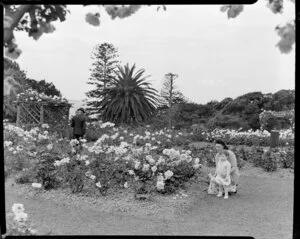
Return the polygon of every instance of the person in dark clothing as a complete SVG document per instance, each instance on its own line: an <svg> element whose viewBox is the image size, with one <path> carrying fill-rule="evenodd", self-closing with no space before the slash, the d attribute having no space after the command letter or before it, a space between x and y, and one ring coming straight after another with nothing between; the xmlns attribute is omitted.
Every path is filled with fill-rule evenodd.
<svg viewBox="0 0 300 239"><path fill-rule="evenodd" d="M71 126L73 129L73 136L78 140L84 136L86 132L86 120L85 113L84 109L80 108L76 111L76 115L71 119Z"/></svg>

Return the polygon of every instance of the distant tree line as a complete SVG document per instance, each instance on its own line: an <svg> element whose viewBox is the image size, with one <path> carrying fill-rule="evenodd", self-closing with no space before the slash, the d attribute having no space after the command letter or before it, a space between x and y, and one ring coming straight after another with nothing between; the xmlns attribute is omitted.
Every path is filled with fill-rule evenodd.
<svg viewBox="0 0 300 239"><path fill-rule="evenodd" d="M230 98L225 98L221 102L213 100L205 104L200 104L188 102L183 102L176 104L176 113L172 119L174 128L176 129L189 128L194 124L203 125L206 129L222 128L237 129L241 128L245 130L251 129L255 130L260 128L259 114L264 110L279 111L284 111L294 109L295 105L295 90L281 90L273 94L272 93L264 94L260 92L253 92L245 94L234 99ZM151 120L151 124L156 127L167 127L168 125L166 118L167 113L165 109L158 109L156 117ZM290 123L287 119L273 118L269 125L270 129L275 127L280 128L285 128L290 127Z"/></svg>

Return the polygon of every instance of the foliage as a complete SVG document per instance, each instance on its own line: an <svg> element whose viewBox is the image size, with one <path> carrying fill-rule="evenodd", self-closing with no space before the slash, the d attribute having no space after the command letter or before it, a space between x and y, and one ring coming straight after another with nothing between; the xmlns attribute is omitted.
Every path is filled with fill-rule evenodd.
<svg viewBox="0 0 300 239"><path fill-rule="evenodd" d="M46 95L47 96L54 96L61 97L62 95L61 93L55 86L51 81L51 83L47 82L44 80L37 81L35 80L26 78L25 83L24 81L25 87L25 89L31 89L38 92L38 93L42 93Z"/></svg>
<svg viewBox="0 0 300 239"><path fill-rule="evenodd" d="M60 182L59 181L57 177L57 171L54 165L55 160L59 160L60 159L58 156L51 154L47 152L43 152L45 153L41 153L39 162L37 165L35 170L36 174L36 179L40 182L41 182L45 190L47 190L54 189L58 187Z"/></svg>
<svg viewBox="0 0 300 239"><path fill-rule="evenodd" d="M285 150L281 151L281 154L283 154L281 158L282 158L282 164L283 168L290 168L294 169L294 147L289 147Z"/></svg>
<svg viewBox="0 0 300 239"><path fill-rule="evenodd" d="M212 130L216 128L236 129L249 130L259 130L261 126L260 115L265 110L266 112L271 111L277 114L284 110L285 111L289 112L293 111L295 102L295 90L281 90L273 94L263 94L260 92L251 92L238 97L234 99L226 98L220 102L216 101L212 101L205 104L185 103L176 104L176 114L172 119L173 126L177 129L188 129L195 124L201 125L201 128ZM168 113L167 108L158 108L154 118L148 123L160 129L167 126ZM291 127L293 123L291 123L287 117L283 118L278 118L277 116L276 123L279 129L286 129ZM201 135L197 134L192 135L196 140L197 138L202 139ZM268 126L266 129L269 130Z"/></svg>
<svg viewBox="0 0 300 239"><path fill-rule="evenodd" d="M291 127L295 126L294 125L295 117L294 109L286 111L278 111L280 112L272 111L265 111L265 110L259 115L261 127L267 129L265 130L271 131L272 129L276 129L285 128L283 127L287 125Z"/></svg>
<svg viewBox="0 0 300 239"><path fill-rule="evenodd" d="M182 188L186 187L188 182L198 177L201 173L201 164L214 167L213 160L217 152L213 144L205 143L200 147L190 143L189 138L194 134L183 130L178 131L169 129L155 130L149 126L137 127L115 127L115 123L105 122L91 122L88 127L92 126L98 129L100 134L95 142L86 144L87 140L83 139L79 142L75 139L70 141L66 139L58 139L56 135L48 133L46 124L40 128L34 128L29 131L4 122L4 147L6 176L14 175L17 183L28 183L37 182L42 184L46 190L53 188L63 187L69 185L73 193L80 192L85 187L99 192L104 196L111 190L118 190L122 188L132 188L136 195L156 193L173 193ZM269 171L276 170L277 167L294 167L294 154L293 147L285 147L277 149L272 149L270 154L264 153L264 149L257 145L252 147L232 145L230 149L236 154L238 167L242 168L246 160Z"/></svg>
<svg viewBox="0 0 300 239"><path fill-rule="evenodd" d="M117 49L111 44L107 43L97 44L94 49L91 57L93 60L91 72L91 76L88 83L95 86L95 88L85 94L91 99L87 103L88 107L89 105L88 112L90 114L99 114L98 102L102 99L99 94L106 88L110 88L111 86L112 77L114 73L116 66L119 62L117 59L118 57L117 53Z"/></svg>
<svg viewBox="0 0 300 239"><path fill-rule="evenodd" d="M24 92L17 95L17 100L25 102L31 102L29 101L38 102L46 102L49 104L53 103L54 104L61 103L65 103L67 104L68 102L66 98L63 98L55 95L53 96L49 96L43 93L39 93L36 91L30 88Z"/></svg>
<svg viewBox="0 0 300 239"><path fill-rule="evenodd" d="M13 122L17 121L16 120L17 111L16 107L13 102L16 100L18 92L19 93L23 91L21 90L24 90L22 86L23 81L26 79L26 74L22 71L17 63L9 59L4 57L4 87L3 108L3 117L9 119Z"/></svg>
<svg viewBox="0 0 300 239"><path fill-rule="evenodd" d="M66 16L69 11L66 5L5 5L4 30L4 45L6 48L5 55L14 59L18 58L22 51L19 49L14 37L14 31L23 31L27 32L29 37L38 40L44 33L48 34L53 32L56 30L52 23L53 21L60 20L61 22L66 20ZM121 18L125 18L135 13L140 9L142 5L99 5L100 9L104 9L109 16L113 19L117 17ZM94 26L100 26L100 12L95 13L86 13L85 21ZM163 4L163 9L166 10L166 8ZM158 6L157 10L159 10Z"/></svg>
<svg viewBox="0 0 300 239"><path fill-rule="evenodd" d="M260 129L260 114L265 110L270 111L276 111L284 109L286 111L292 110L294 108L295 98L295 90L282 90L272 94L263 94L260 92L251 92L244 95L238 97L233 100L229 100L229 99L221 104L223 102L208 102L205 106L211 108L212 114L203 114L204 117L206 117L206 126L211 129L218 127L223 128L240 129L247 130L251 129L255 130ZM279 129L290 128L290 123L286 121L282 120L279 123Z"/></svg>
<svg viewBox="0 0 300 239"><path fill-rule="evenodd" d="M215 164L214 159L217 152L213 144L205 144L204 146L200 147L192 144L190 147L193 157L196 157L200 159L200 163L206 166L211 167L215 167Z"/></svg>
<svg viewBox="0 0 300 239"><path fill-rule="evenodd" d="M260 165L265 171L270 172L276 171L277 169L278 160L275 154L272 150L271 150L264 152L264 154L262 156L262 160Z"/></svg>
<svg viewBox="0 0 300 239"><path fill-rule="evenodd" d="M44 125L40 128L36 127L30 130L26 130L4 122L4 143L5 173L6 177L11 175L15 175L15 180L20 183L27 183L36 181L38 176L42 180L48 176L50 181L56 176L47 175L47 171L53 169L51 165L49 165L50 161L57 159L59 154L60 157L64 157L72 151L68 146L67 140L59 139L58 140L56 134L50 134L46 129L50 126ZM47 154L51 149L51 155ZM40 159L46 157L45 161ZM45 179L45 186L47 183ZM49 157L49 162L47 161ZM55 174L53 170L53 175Z"/></svg>
<svg viewBox="0 0 300 239"><path fill-rule="evenodd" d="M51 83L46 82L45 80L39 81L27 78L26 74L20 67L18 63L7 58L4 58L4 72L5 78L15 87L11 88L7 88L4 96L3 109L3 114L4 118L8 118L12 122L16 122L17 113L17 109L15 103L13 102L17 100L17 96L22 93L25 93L26 90L32 89L38 92L38 93L42 93L48 96L57 96L61 97L60 91Z"/></svg>
<svg viewBox="0 0 300 239"><path fill-rule="evenodd" d="M175 84L175 83L178 76L177 74L169 73L165 75L163 82L162 88L160 94L160 106L168 109L168 127L171 128L172 126L172 118L176 115L177 111L176 108L178 108L173 106L176 104L184 103L186 101L184 98L183 94L178 90L175 89L177 88Z"/></svg>
<svg viewBox="0 0 300 239"><path fill-rule="evenodd" d="M145 78L143 75L145 71L144 69L138 70L135 74L135 64L130 68L128 64L123 67L119 66L115 77L112 78L111 87L104 89L98 96L103 98L99 103L99 108L103 113L102 117L104 121L109 121L120 124L124 123L131 124L145 121L153 116L157 105L157 94L155 89L151 87L150 83L146 81L147 75Z"/></svg>
<svg viewBox="0 0 300 239"><path fill-rule="evenodd" d="M281 39L276 45L279 49L281 53L285 53L286 54L291 52L292 48L295 43L295 20L289 22L284 26L276 26L275 30L276 30ZM224 5L219 9L223 12L227 12L228 19L229 18L234 18L238 16L244 9L244 5ZM280 15L283 11L283 0L267 0L267 7L275 14L279 13ZM295 1L291 0L291 2L295 3Z"/></svg>
<svg viewBox="0 0 300 239"><path fill-rule="evenodd" d="M86 166L83 160L80 160L80 154L79 157L75 156L71 157L70 161L69 162L66 166L66 171L61 173L65 173L65 178L68 183L69 183L72 193L76 193L81 192L84 186L84 182L85 176L84 172L86 171Z"/></svg>

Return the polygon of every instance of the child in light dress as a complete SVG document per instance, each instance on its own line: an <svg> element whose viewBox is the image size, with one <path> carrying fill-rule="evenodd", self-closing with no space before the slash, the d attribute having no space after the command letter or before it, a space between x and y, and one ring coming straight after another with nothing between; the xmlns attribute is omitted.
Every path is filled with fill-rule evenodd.
<svg viewBox="0 0 300 239"><path fill-rule="evenodd" d="M227 158L229 156L227 152L221 152L220 154L219 152L216 158L216 171L214 175L209 174L210 179L218 185L218 192L217 197L222 197L223 193L223 189L225 193L224 199L228 199L228 191L231 183L230 174L231 169L231 165Z"/></svg>

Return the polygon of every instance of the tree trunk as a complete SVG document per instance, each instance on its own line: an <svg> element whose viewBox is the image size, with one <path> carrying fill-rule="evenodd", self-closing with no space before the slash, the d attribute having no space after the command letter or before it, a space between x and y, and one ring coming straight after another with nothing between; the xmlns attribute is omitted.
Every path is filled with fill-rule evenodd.
<svg viewBox="0 0 300 239"><path fill-rule="evenodd" d="M170 84L171 82L170 86L169 97L170 95L169 100L169 120L168 125L171 130L172 126L172 105L173 89L173 77L171 74Z"/></svg>

